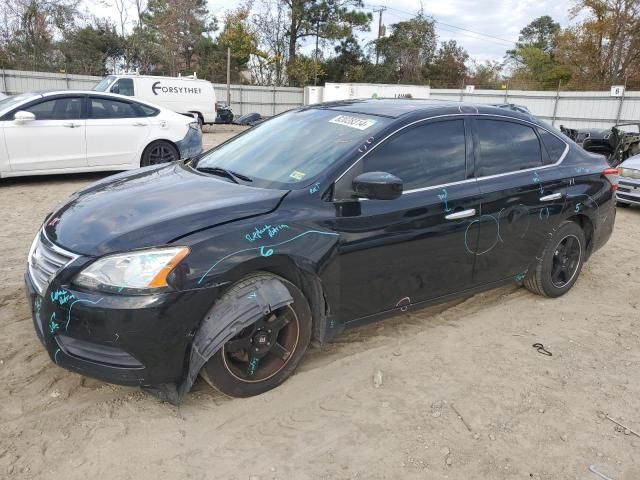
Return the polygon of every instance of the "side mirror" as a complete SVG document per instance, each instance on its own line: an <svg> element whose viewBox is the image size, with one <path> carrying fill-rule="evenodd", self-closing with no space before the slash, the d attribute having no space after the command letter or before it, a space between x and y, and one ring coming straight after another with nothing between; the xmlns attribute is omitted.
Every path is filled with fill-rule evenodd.
<svg viewBox="0 0 640 480"><path fill-rule="evenodd" d="M115 94L119 94L120 92L119 86L116 84L117 85L113 85L110 89L110 92Z"/></svg>
<svg viewBox="0 0 640 480"><path fill-rule="evenodd" d="M16 123L21 124L23 124L34 121L36 117L33 113L26 111L17 111L14 115L14 119Z"/></svg>
<svg viewBox="0 0 640 480"><path fill-rule="evenodd" d="M383 172L367 172L359 175L353 180L352 185L353 189L357 196L364 198L375 200L391 200L401 197L403 190L403 183L401 179L389 173Z"/></svg>

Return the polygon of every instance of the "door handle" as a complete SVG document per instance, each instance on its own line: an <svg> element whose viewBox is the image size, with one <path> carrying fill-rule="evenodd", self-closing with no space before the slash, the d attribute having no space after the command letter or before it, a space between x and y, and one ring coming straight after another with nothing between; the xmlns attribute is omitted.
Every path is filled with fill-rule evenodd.
<svg viewBox="0 0 640 480"><path fill-rule="evenodd" d="M63 125L66 127L71 128L75 128L80 126L81 125L77 124L70 122L72 123L67 123Z"/></svg>
<svg viewBox="0 0 640 480"><path fill-rule="evenodd" d="M147 126L148 124L141 122L135 122L131 125L136 126Z"/></svg>
<svg viewBox="0 0 640 480"><path fill-rule="evenodd" d="M475 216L477 210L473 209L467 209L469 210L464 210L452 213L445 216L445 219L450 220L455 220L462 219L470 217Z"/></svg>
<svg viewBox="0 0 640 480"><path fill-rule="evenodd" d="M561 199L563 195L562 193L555 193L553 194L547 195L540 198L539 200L542 202L552 201Z"/></svg>

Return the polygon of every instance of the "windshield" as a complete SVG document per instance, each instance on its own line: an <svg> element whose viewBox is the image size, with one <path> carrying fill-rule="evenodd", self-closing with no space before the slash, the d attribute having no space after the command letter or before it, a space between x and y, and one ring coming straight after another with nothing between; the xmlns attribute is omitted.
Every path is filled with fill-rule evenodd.
<svg viewBox="0 0 640 480"><path fill-rule="evenodd" d="M16 94L18 95L9 96L1 100L0 101L0 112L10 109L19 104L27 101L31 99L39 96L39 94L31 93Z"/></svg>
<svg viewBox="0 0 640 480"><path fill-rule="evenodd" d="M95 91L99 91L103 92L107 91L108 86L114 81L115 77L110 75L104 78L95 86L93 90Z"/></svg>
<svg viewBox="0 0 640 480"><path fill-rule="evenodd" d="M373 136L391 121L383 117L321 109L305 109L288 112L254 127L231 141L224 144L202 157L197 164L196 169L220 167L257 180L256 186L276 188L295 188L296 184L308 184L314 178L349 152L362 147L369 138Z"/></svg>

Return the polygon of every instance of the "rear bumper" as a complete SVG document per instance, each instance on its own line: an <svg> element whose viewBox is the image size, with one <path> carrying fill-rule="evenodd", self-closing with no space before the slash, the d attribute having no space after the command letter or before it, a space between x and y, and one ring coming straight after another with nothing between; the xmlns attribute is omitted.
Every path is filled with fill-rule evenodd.
<svg viewBox="0 0 640 480"><path fill-rule="evenodd" d="M180 155L180 159L184 160L192 158L198 155L203 151L202 138L202 133L200 129L193 128L189 127L187 133L184 138L176 143Z"/></svg>
<svg viewBox="0 0 640 480"><path fill-rule="evenodd" d="M174 382L183 377L193 335L199 323L211 306L214 296L211 290L203 290L139 296L125 296L80 292L52 282L42 298L38 295L27 272L25 276L26 295L31 308L35 332L53 361L63 368L108 382L122 385L143 386ZM65 292L57 296L51 292Z"/></svg>

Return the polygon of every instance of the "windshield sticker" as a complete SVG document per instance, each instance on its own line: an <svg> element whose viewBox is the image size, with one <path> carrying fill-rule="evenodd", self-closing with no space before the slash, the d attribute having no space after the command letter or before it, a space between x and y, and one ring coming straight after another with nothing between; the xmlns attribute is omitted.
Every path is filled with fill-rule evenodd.
<svg viewBox="0 0 640 480"><path fill-rule="evenodd" d="M360 130L365 130L375 124L375 120L367 119L363 119L355 117L344 115L340 115L333 118L328 122L337 124Z"/></svg>
<svg viewBox="0 0 640 480"><path fill-rule="evenodd" d="M306 173L295 170L289 175L289 177L299 181L303 179L306 175Z"/></svg>

